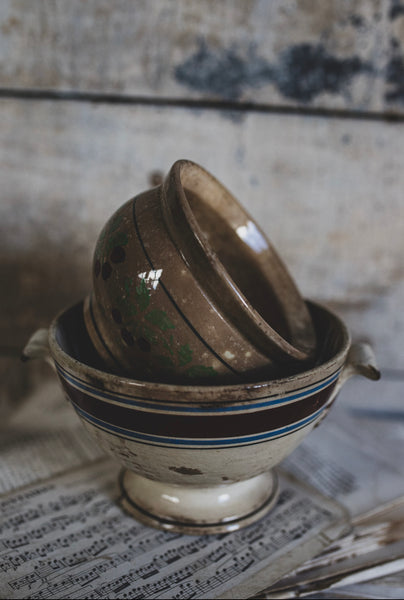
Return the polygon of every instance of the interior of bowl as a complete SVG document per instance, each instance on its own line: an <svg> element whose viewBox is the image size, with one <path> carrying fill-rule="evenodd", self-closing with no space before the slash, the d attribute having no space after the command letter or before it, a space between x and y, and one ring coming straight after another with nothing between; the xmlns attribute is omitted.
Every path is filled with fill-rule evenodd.
<svg viewBox="0 0 404 600"><path fill-rule="evenodd" d="M83 301L65 310L55 321L51 329L57 345L60 350L69 357L82 364L105 373L112 373L105 366L95 349L88 335L83 316ZM349 345L349 334L343 322L330 311L315 303L308 301L307 305L312 316L316 331L318 342L317 356L311 370L335 360L347 352ZM266 381L262 380L258 382L246 382L243 386L251 384L256 386ZM228 388L241 385L239 384L223 386ZM156 385L165 383L153 381ZM191 386L188 382L184 382L185 385ZM120 375L118 372L113 374Z"/></svg>
<svg viewBox="0 0 404 600"><path fill-rule="evenodd" d="M203 245L212 269L199 271L197 262L190 262L194 274L203 284L210 297L221 307L226 307L226 315L247 338L254 340L256 347L269 356L300 362L312 357L317 343L309 311L285 265L262 230L228 190L208 172L191 161L178 161L173 167L177 166L183 194L181 204L199 244ZM187 261L193 261L194 252L187 252Z"/></svg>
<svg viewBox="0 0 404 600"><path fill-rule="evenodd" d="M266 262L270 262L268 256L272 257L273 252L267 239L254 222L233 197L211 176L195 166L188 164L181 172L181 179L186 197L203 235L231 278L247 299L263 318L275 328L277 332L289 342L293 342L285 315L276 292L278 287L270 284L269 278L264 273L259 258L259 254L265 254Z"/></svg>

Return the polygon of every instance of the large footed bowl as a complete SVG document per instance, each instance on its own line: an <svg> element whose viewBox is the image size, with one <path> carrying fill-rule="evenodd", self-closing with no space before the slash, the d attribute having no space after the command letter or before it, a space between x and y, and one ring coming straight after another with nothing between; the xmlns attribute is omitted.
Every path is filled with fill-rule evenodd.
<svg viewBox="0 0 404 600"><path fill-rule="evenodd" d="M319 347L316 367L282 379L221 386L196 386L155 383L121 377L103 370L86 332L81 303L68 309L55 319L49 330L43 330L31 339L25 350L27 357L47 354L56 369L65 392L86 428L102 448L124 466L120 479L123 507L139 520L158 528L196 534L232 531L251 523L265 514L276 502L278 483L274 467L296 448L303 439L324 416L345 380L352 374L361 373L376 380L379 376L370 348L365 345L351 345L349 333L341 320L331 312L314 303L307 303L315 325Z"/></svg>

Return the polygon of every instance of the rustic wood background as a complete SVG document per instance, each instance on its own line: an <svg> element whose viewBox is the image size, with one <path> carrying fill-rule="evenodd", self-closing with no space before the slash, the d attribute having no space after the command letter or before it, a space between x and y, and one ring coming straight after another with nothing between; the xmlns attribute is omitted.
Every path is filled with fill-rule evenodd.
<svg viewBox="0 0 404 600"><path fill-rule="evenodd" d="M105 219L128 198L145 189L178 158L189 158L205 166L230 188L263 227L285 261L305 296L325 302L346 319L354 337L372 341L381 367L387 372L404 371L404 1L386 0L14 0L0 0L0 278L0 349L3 356L17 355L32 330L47 324L59 310L85 296L90 286L90 262L95 240Z"/></svg>

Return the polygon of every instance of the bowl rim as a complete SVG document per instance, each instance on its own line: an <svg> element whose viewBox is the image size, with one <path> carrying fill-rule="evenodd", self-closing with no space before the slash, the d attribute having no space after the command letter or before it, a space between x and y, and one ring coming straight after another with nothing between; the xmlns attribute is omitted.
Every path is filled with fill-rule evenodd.
<svg viewBox="0 0 404 600"><path fill-rule="evenodd" d="M351 345L351 337L348 329L343 320L330 309L316 302L305 300L310 311L314 308L334 319L337 323L342 335L340 348L331 358L309 369L282 378L252 382L211 385L199 385L143 381L101 370L80 361L62 349L57 339L57 332L60 321L67 312L77 306L82 305L83 300L66 308L58 313L51 323L48 332L48 340L51 357L57 365L73 374L79 369L84 371L83 375L91 381L93 385L103 382L109 382L107 386L100 384L107 389L121 387L127 393L132 388L136 390L145 390L156 393L159 397L159 402L165 402L160 396L162 393L175 394L175 403L190 402L189 398L193 396L198 404L235 404L246 403L253 399L259 390L270 390L274 394L286 394L305 385L313 385L333 374L343 367ZM243 395L244 400L236 400L237 392ZM148 401L151 397L143 400Z"/></svg>
<svg viewBox="0 0 404 600"><path fill-rule="evenodd" d="M181 253L186 252L186 265L192 264L193 273L198 272L198 263L193 257L198 256L208 268L208 273L213 279L212 290L222 298L226 296L232 312L236 311L239 324L248 323L249 335L253 344L274 361L302 362L314 354L316 341L310 315L303 298L291 274L268 237L256 221L229 190L213 175L205 168L190 160L180 159L173 164L161 187L162 208L169 231ZM266 274L265 279L275 294L284 320L289 330L289 339L283 336L252 304L243 291L230 274L212 245L205 236L186 195L184 179L193 171L217 188L231 206L244 216L247 221L252 223L266 244L266 250L269 254L272 265L270 277ZM183 230L188 230L187 242L192 248L190 253L182 243L185 237ZM176 193L174 205L168 198L173 198L172 189ZM203 280L206 281L206 269Z"/></svg>

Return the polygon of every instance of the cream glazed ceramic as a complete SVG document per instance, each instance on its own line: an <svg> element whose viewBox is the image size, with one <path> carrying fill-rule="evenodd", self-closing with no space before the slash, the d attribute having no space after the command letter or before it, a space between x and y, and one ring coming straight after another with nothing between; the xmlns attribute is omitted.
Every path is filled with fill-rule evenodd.
<svg viewBox="0 0 404 600"><path fill-rule="evenodd" d="M89 432L103 449L117 459L124 467L120 477L123 507L140 521L162 529L196 534L232 531L251 523L267 513L276 501L278 487L275 466L294 450L303 439L324 417L346 379L357 372L375 380L380 376L368 345L351 345L349 334L343 322L331 312L314 303L308 303L320 345L316 367L282 379L227 386L186 386L148 382L120 377L104 371L88 337L86 336L81 303L60 314L48 330L43 330L32 337L25 350L26 356L47 356L55 366L65 392Z"/></svg>

